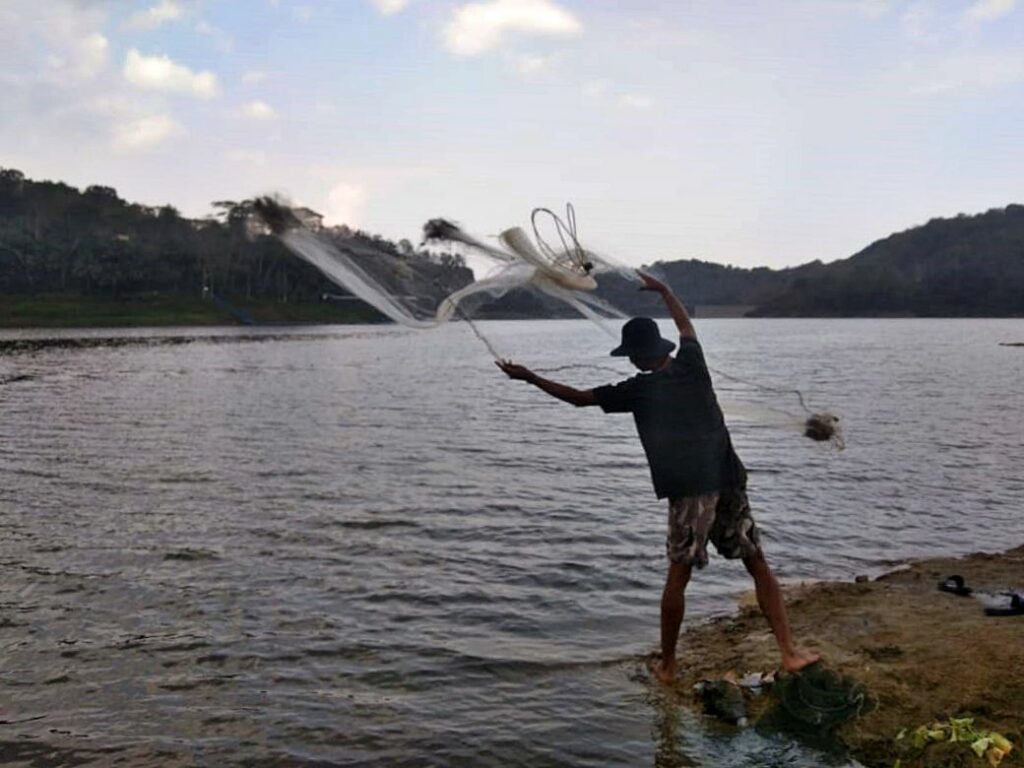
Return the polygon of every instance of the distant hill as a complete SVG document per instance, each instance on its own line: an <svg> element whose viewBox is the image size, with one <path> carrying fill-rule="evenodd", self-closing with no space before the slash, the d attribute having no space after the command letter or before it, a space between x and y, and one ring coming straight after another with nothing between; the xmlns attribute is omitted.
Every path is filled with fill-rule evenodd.
<svg viewBox="0 0 1024 768"><path fill-rule="evenodd" d="M794 271L785 289L763 300L752 314L760 316L865 316L894 315L937 316L1024 316L1024 205L1011 205L972 216L962 214L950 219L934 219L923 225L879 240L849 258L825 265L809 265Z"/></svg>
<svg viewBox="0 0 1024 768"><path fill-rule="evenodd" d="M350 307L359 304L308 264L292 256L274 237L253 234L246 228L252 201L213 202L217 215L199 220L184 218L171 206L150 207L124 201L111 187L91 186L82 191L60 182L32 181L14 169L0 169L0 296L70 296L115 301L173 294L285 305L339 303ZM693 259L658 262L650 267L698 312L712 304L748 307L750 316L1024 316L1024 206L1012 205L977 215L941 219L883 238L847 259L824 264L819 261L784 269L730 267ZM366 232L323 229L389 255L392 266L373 275L386 286L420 298L422 308L431 309L447 294L471 282L472 274L458 257L425 253L404 240L396 243ZM533 292L518 290L481 306L475 314L481 317L575 317L570 307ZM605 275L597 294L629 314L654 314L662 310L658 302L621 276ZM350 319L380 318L374 311L360 304ZM401 262L408 263L418 284L398 279ZM313 225L319 223L316 213L305 211Z"/></svg>
<svg viewBox="0 0 1024 768"><path fill-rule="evenodd" d="M0 296L74 296L89 300L140 301L140 297L172 294L220 301L323 304L333 302L351 307L356 303L312 266L293 256L276 238L251 231L249 224L252 201L221 201L212 203L217 215L204 219L187 219L171 206L146 206L124 201L113 188L97 185L81 190L60 182L29 180L18 170L0 168ZM366 233L341 228L323 230L326 237L337 235L391 257L391 273L406 264L416 267L402 271L421 280L410 288L405 279L402 286L434 307L443 297L472 281L472 273L457 257L433 255L415 248L408 240L397 243ZM355 312L340 313L354 320L379 318L375 311L361 304ZM394 273L375 275L385 286L398 282ZM298 211L316 225L320 218L311 211Z"/></svg>
<svg viewBox="0 0 1024 768"><path fill-rule="evenodd" d="M657 262L651 270L667 282L690 305L742 305L753 307L748 316L777 317L819 316L828 317L882 316L1024 316L1024 206L1012 205L977 215L931 220L927 224L882 238L851 257L827 264L817 261L789 269L743 269L694 260ZM651 311L651 303L624 280L613 277L602 280L601 295L631 315Z"/></svg>

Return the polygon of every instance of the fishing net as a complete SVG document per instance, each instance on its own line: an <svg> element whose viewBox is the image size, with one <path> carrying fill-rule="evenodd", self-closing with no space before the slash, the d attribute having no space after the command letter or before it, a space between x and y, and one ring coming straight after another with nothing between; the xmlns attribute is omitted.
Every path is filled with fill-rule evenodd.
<svg viewBox="0 0 1024 768"><path fill-rule="evenodd" d="M833 414L825 412L817 413L809 412L810 414L804 423L804 436L819 442L831 442L840 450L845 447L845 441L839 426L839 417Z"/></svg>
<svg viewBox="0 0 1024 768"><path fill-rule="evenodd" d="M519 226L502 231L494 245L472 235L447 218L431 219L423 227L424 244L443 246L482 258L491 266L484 276L467 284L453 284L452 273L427 260L399 256L369 238L341 229L310 229L289 205L268 196L254 200L255 228L269 230L294 254L311 264L332 281L398 324L415 329L431 329L451 320L464 320L496 360L502 359L496 347L473 320L474 313L485 302L505 295L514 290L525 290L567 306L602 330L611 339L618 340L618 330L609 324L609 319L624 319L628 316L595 293L600 276L613 273L638 285L642 283L634 270L605 255L583 247L578 236L575 209L569 203L564 218L545 208L536 208L531 215L532 238ZM811 440L829 442L840 449L844 445L837 415L810 410L799 390L770 387L711 368L716 375L766 393L795 395L804 415L798 416L784 410L774 409L786 427L797 426ZM625 372L605 366L578 363L537 370L543 374L576 369L606 370L622 377ZM753 418L765 422L763 410Z"/></svg>
<svg viewBox="0 0 1024 768"><path fill-rule="evenodd" d="M264 197L254 202L254 210L260 220L293 253L313 265L329 278L397 323L416 329L432 328L454 318L468 320L478 302L469 301L476 297L497 298L517 288L531 289L567 304L584 316L600 324L607 317L625 317L622 313L597 297L589 295L598 285L592 273L613 269L622 272L623 268L582 249L575 237L574 229L568 233L574 245L556 253L540 236L535 245L521 228L516 227L503 231L499 237L502 247L488 244L466 233L453 223L442 219L431 220L424 227L425 242L435 244L443 243L462 247L488 259L494 267L485 276L448 294L431 310L423 305L422 288L430 276L425 274L426 262L398 258L363 238L330 230L316 231L309 229L289 207L275 199ZM559 219L559 227L567 228Z"/></svg>
<svg viewBox="0 0 1024 768"><path fill-rule="evenodd" d="M435 307L424 306L424 288L431 288L431 295L444 288L443 280L452 280L451 270L436 268L431 262L399 257L371 240L341 231L314 231L306 227L290 208L272 198L260 198L254 202L254 211L271 232L293 253L314 266L333 282L376 309L394 322L415 329L433 328L447 321L463 302L480 293L496 298L528 281L530 272L524 265L506 261L499 270L485 278L453 290Z"/></svg>
<svg viewBox="0 0 1024 768"><path fill-rule="evenodd" d="M754 391L765 393L773 397L778 396L785 396L793 403L790 408L776 404L769 406L755 406L733 402L728 409L735 415L745 415L752 420L787 427L795 427L806 437L817 442L828 442L834 449L841 450L845 449L845 441L840 425L840 417L830 412L813 410L807 403L805 396L799 389L787 387L776 387L737 376L713 367L707 366L712 373L730 383L740 385Z"/></svg>
<svg viewBox="0 0 1024 768"><path fill-rule="evenodd" d="M819 662L809 666L798 673L780 676L773 687L774 706L763 717L759 725L792 732L829 734L843 724L871 710L876 705L863 685L850 678L837 674Z"/></svg>

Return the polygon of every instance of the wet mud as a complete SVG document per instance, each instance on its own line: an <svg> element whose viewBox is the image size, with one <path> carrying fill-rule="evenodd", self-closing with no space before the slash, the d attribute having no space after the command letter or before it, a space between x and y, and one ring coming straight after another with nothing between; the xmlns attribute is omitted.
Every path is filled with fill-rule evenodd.
<svg viewBox="0 0 1024 768"><path fill-rule="evenodd" d="M902 767L987 765L964 744L935 744L916 752L896 739L901 730L955 717L973 717L978 727L1002 733L1016 745L1002 766L1024 766L1024 616L986 616L984 601L1004 590L1024 588L1024 546L999 554L975 554L964 557L923 560L870 581L786 586L788 610L795 635L800 643L823 651L827 668L839 678L853 681L865 690L865 707L847 721L808 729L805 738L821 737L868 766L892 766L898 758ZM683 696L698 696L692 689L700 680L775 668L779 659L773 638L751 595L744 599L739 615L691 628L681 639L679 657L681 672L678 689ZM767 724L777 713L778 696L767 695L750 700L751 720ZM960 574L975 591L966 597L938 591L937 584L951 574Z"/></svg>

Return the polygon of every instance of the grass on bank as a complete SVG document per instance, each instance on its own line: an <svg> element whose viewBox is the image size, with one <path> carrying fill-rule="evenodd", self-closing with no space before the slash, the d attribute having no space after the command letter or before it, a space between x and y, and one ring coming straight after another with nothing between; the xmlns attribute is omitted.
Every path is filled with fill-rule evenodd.
<svg viewBox="0 0 1024 768"><path fill-rule="evenodd" d="M149 293L112 299L63 295L13 296L0 296L0 328L43 328L241 325L236 314L212 301L189 295ZM256 324L343 323L380 322L380 315L366 305L355 302L290 303L228 297L231 306L250 316Z"/></svg>

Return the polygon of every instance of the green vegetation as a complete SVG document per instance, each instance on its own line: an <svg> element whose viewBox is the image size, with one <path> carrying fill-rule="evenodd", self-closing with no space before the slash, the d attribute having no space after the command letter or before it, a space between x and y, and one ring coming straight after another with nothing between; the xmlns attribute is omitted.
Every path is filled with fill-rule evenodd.
<svg viewBox="0 0 1024 768"><path fill-rule="evenodd" d="M18 328L177 326L202 326L236 324L239 318L212 302L193 296L174 294L151 293L123 297L116 299L57 294L28 297L4 297L0 304L0 327ZM381 316L366 305L357 302L284 304L268 299L239 300L236 306L260 324L317 323L358 323L381 322Z"/></svg>
<svg viewBox="0 0 1024 768"><path fill-rule="evenodd" d="M322 276L315 268L288 253L277 239L250 229L251 201L215 201L215 216L200 220L185 219L171 206L151 207L124 202L110 187L92 186L82 191L58 182L27 180L18 170L0 169L0 326L155 325L217 324L227 322L360 322L380 319L378 315ZM1024 206L1012 205L974 216L939 219L880 240L850 258L826 264L819 261L783 270L735 268L692 259L656 263L652 268L691 305L753 305L753 316L1024 316ZM426 309L473 279L459 257L433 255L416 249L407 239L396 244L374 235L339 227L320 231L355 250L381 252L415 267L407 272L420 282L411 291ZM517 290L479 309L479 317L575 317L567 305L528 291ZM629 314L652 314L662 308L623 277L605 275L598 294ZM385 287L396 283L396 276L367 262L366 267ZM298 211L311 226L319 228L319 216L310 210Z"/></svg>
<svg viewBox="0 0 1024 768"><path fill-rule="evenodd" d="M655 263L654 268L691 304L732 304L756 306L750 315L780 317L818 316L831 317L886 316L1024 316L1024 206L1012 205L973 216L961 215L948 219L934 219L926 224L879 240L850 258L826 264L819 261L784 270L742 269L693 260ZM623 280L606 280L601 292L616 305L632 312L643 311L644 303L635 296L635 288Z"/></svg>
<svg viewBox="0 0 1024 768"><path fill-rule="evenodd" d="M59 182L27 180L20 171L0 168L0 326L75 326L220 324L227 322L283 323L292 322L363 322L380 320L378 314L323 277L317 269L290 254L276 238L251 228L251 201L221 201L214 203L215 216L201 220L185 219L171 206L151 207L125 202L112 187L92 186L82 191ZM403 240L397 244L359 231L323 228L323 235L343 240L348 246L374 250L416 267L408 272L423 278L415 293L435 305L444 296L472 281L472 274L456 256L436 257ZM311 211L300 211L311 226L320 227L319 216ZM392 275L376 274L386 286Z"/></svg>
<svg viewBox="0 0 1024 768"><path fill-rule="evenodd" d="M1000 733L979 728L974 725L974 718L964 717L920 726L909 733L904 729L895 738L904 753L912 758L921 758L931 744L960 745L965 748L959 751L965 756L967 747L978 758L985 758L989 766L997 768L1005 757L1013 751L1013 743ZM945 749L942 758L949 758L956 754L957 749ZM903 768L904 758L900 757L894 764L894 768ZM953 764L951 760L942 759L942 764ZM962 764L964 760L956 760L957 764Z"/></svg>
<svg viewBox="0 0 1024 768"><path fill-rule="evenodd" d="M904 314L919 316L1024 316L1024 206L1012 205L973 216L962 215L949 219L935 219L922 226L879 240L850 258L811 269L793 279L785 290L761 305L755 313L766 316L830 315L835 316Z"/></svg>

